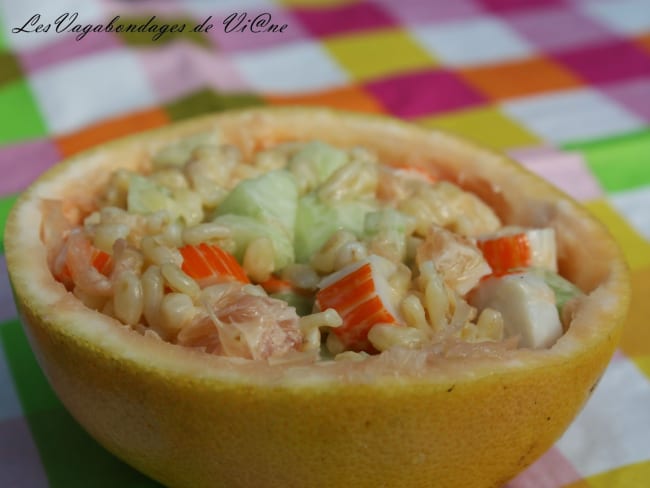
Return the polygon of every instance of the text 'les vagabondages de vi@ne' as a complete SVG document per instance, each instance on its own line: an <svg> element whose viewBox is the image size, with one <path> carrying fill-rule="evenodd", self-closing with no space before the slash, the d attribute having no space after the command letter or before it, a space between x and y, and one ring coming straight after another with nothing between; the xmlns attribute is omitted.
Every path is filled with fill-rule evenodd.
<svg viewBox="0 0 650 488"><path fill-rule="evenodd" d="M220 25L218 20L210 16L195 24L190 24L159 19L155 14L141 22L123 21L120 15L116 15L109 21L105 23L84 23L79 21L79 13L73 13L63 13L51 22L44 20L41 14L34 14L21 26L12 28L12 34L24 34L53 32L60 33L76 33L75 40L80 41L91 33L107 32L151 34L151 39L157 41L167 34L187 32L206 33ZM247 32L255 34L274 33L284 33L289 25L273 23L272 15L268 12L257 14L253 16L245 12L234 12L224 16L221 22L222 28L225 33L243 33Z"/></svg>

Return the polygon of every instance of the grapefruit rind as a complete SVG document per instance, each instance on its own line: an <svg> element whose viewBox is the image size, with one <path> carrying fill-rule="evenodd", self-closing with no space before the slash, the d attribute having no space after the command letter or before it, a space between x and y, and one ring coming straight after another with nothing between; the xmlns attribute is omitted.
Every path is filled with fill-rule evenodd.
<svg viewBox="0 0 650 488"><path fill-rule="evenodd" d="M203 117L110 143L79 155L51 169L21 196L7 222L5 245L8 268L18 309L34 352L59 398L83 427L111 452L150 476L170 486L474 486L500 486L545 452L567 427L591 393L616 347L629 302L629 279L621 253L606 229L578 204L514 162L451 135L388 119L317 109L250 109ZM346 361L294 366L212 356L142 337L109 317L87 309L50 275L40 237L40 200L96 191L106 180L110 168L141 166L155 150L190 135L217 129L245 150L253 151L255 139L319 139L339 146L361 145L376 150L383 161L437 168L437 172L482 196L508 224L556 228L560 272L588 293L578 306L568 331L548 350L517 349L494 357L432 357L419 352L387 351L361 362Z"/></svg>

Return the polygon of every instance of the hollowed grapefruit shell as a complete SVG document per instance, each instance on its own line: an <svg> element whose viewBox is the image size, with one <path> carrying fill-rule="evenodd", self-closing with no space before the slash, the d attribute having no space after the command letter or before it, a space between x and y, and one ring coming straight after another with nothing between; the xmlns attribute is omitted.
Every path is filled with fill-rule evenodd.
<svg viewBox="0 0 650 488"><path fill-rule="evenodd" d="M107 144L70 159L48 171L21 196L8 221L5 242L8 267L22 321L37 358L59 398L81 425L108 450L148 475L170 486L284 487L395 486L448 487L499 486L530 464L557 440L587 400L614 351L627 310L629 295L628 275L619 250L603 226L575 202L509 159L447 134L388 119L317 109L251 109L207 116ZM92 194L106 182L110 171L118 167L138 168L158 148L189 135L218 128L248 153L257 145L276 140L319 139L340 146L361 145L375 150L383 160L397 164L420 164L480 194L508 223L556 228L561 272L588 293L566 334L548 351L515 350L496 357L432 357L421 354L383 354L366 361L293 367L214 357L143 337L106 316L87 309L51 277L39 233L42 217L39 203L42 198L81 198Z"/></svg>

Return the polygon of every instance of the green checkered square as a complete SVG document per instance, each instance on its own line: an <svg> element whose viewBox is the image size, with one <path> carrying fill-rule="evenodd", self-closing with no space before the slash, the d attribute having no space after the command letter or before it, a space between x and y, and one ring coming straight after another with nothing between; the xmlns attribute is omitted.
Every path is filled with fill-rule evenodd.
<svg viewBox="0 0 650 488"><path fill-rule="evenodd" d="M0 338L22 407L51 487L78 488L108 486L155 488L159 485L120 461L102 447L84 431L64 408L49 385L32 352L26 337L19 322L15 320L0 324Z"/></svg>
<svg viewBox="0 0 650 488"><path fill-rule="evenodd" d="M4 52L0 51L0 85L17 80L22 77L22 70L16 57L12 54L8 52Z"/></svg>
<svg viewBox="0 0 650 488"><path fill-rule="evenodd" d="M603 188L608 192L622 191L650 184L650 173L647 160L642 155L650 155L650 130L645 130L629 134L624 136L590 142L566 145L567 149L578 150L584 155L589 167Z"/></svg>
<svg viewBox="0 0 650 488"><path fill-rule="evenodd" d="M4 253L4 231L9 213L14 204L18 197L18 195L9 195L7 196L0 197L0 253Z"/></svg>
<svg viewBox="0 0 650 488"><path fill-rule="evenodd" d="M33 354L20 324L16 319L2 324L0 328L0 338L15 384L16 390L25 414L29 415L54 409L62 408L58 399L50 387Z"/></svg>
<svg viewBox="0 0 650 488"><path fill-rule="evenodd" d="M193 32L193 28L200 23L195 19L188 17L183 17L163 18L156 16L153 22L149 22L152 16L143 16L139 17L122 17L113 25L117 28L121 25L123 30L118 34L126 44L137 47L158 45L168 43L173 41L182 40L205 46L210 46L210 40L204 32ZM155 32L147 32L148 26L166 27L167 31L161 34L159 30ZM176 25L178 30L184 23L185 26L182 32L172 32L171 29ZM143 28L144 32L138 32L136 28ZM132 31L129 25L137 27Z"/></svg>
<svg viewBox="0 0 650 488"><path fill-rule="evenodd" d="M204 89L177 100L165 106L165 109L172 120L178 120L211 112L261 105L264 104L263 99L255 95L246 93L222 94L210 89Z"/></svg>
<svg viewBox="0 0 650 488"><path fill-rule="evenodd" d="M46 134L46 127L26 80L20 80L0 85L0 144L12 143L42 136Z"/></svg>

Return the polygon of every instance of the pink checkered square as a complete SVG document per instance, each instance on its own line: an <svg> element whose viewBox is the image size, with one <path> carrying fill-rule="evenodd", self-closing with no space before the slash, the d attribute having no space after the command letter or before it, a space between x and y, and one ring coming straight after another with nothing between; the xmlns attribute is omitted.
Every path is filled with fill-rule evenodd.
<svg viewBox="0 0 650 488"><path fill-rule="evenodd" d="M22 65L28 72L34 72L52 65L80 57L92 55L105 51L116 48L122 45L121 41L115 33L109 32L91 32L81 40L76 40L76 34L64 34L60 36L51 43L45 45L23 50L19 54Z"/></svg>
<svg viewBox="0 0 650 488"><path fill-rule="evenodd" d="M365 86L391 113L399 117L408 118L413 118L484 103L485 99L477 92L465 83L451 71L443 70L427 70L401 75L372 82Z"/></svg>
<svg viewBox="0 0 650 488"><path fill-rule="evenodd" d="M595 42L601 42L610 38L614 38L614 33L577 10L564 7L549 7L515 12L504 15L504 19L508 21L509 25L523 37L545 51L560 51L564 49L578 47Z"/></svg>
<svg viewBox="0 0 650 488"><path fill-rule="evenodd" d="M604 193L598 182L588 168L581 154L576 152L564 152L549 147L541 149L511 151L510 156L519 161L530 170L553 184L578 201L585 201L592 200L602 197Z"/></svg>
<svg viewBox="0 0 650 488"><path fill-rule="evenodd" d="M193 44L182 42L178 42L150 50L143 50L138 55L158 98L163 103L185 95L197 89L207 86L226 91L242 91L248 87L231 61L222 54L210 52Z"/></svg>
<svg viewBox="0 0 650 488"><path fill-rule="evenodd" d="M563 0L481 0L481 2L486 9L500 13L512 11L531 9L541 7L560 6L564 4Z"/></svg>
<svg viewBox="0 0 650 488"><path fill-rule="evenodd" d="M627 41L618 41L616 42L606 42L576 49L557 54L555 58L585 79L592 83L619 81L636 77L650 75L650 56L639 47Z"/></svg>
<svg viewBox="0 0 650 488"><path fill-rule="evenodd" d="M396 2L395 0L377 0L384 8L403 23L408 25L433 24L474 18L485 14L484 10L477 1L469 0L439 1L435 3L435 7L432 7L431 2L420 0L401 0Z"/></svg>
<svg viewBox="0 0 650 488"><path fill-rule="evenodd" d="M566 485L581 479L580 475L568 460L563 456L557 448L552 448L525 471L504 486L503 488L553 488Z"/></svg>
<svg viewBox="0 0 650 488"><path fill-rule="evenodd" d="M646 76L626 81L606 84L598 86L598 89L603 92L610 98L622 105L631 112L641 117L650 124L650 76Z"/></svg>
<svg viewBox="0 0 650 488"><path fill-rule="evenodd" d="M295 15L300 19L306 29L317 36L326 36L330 35L396 26L397 22L391 15L379 5L363 2L346 5L315 9L311 8L302 8L294 10Z"/></svg>
<svg viewBox="0 0 650 488"><path fill-rule="evenodd" d="M3 176L0 180L0 195L8 195L22 191L42 173L62 158L55 144L48 140L42 139L8 146L0 147L0 172Z"/></svg>

